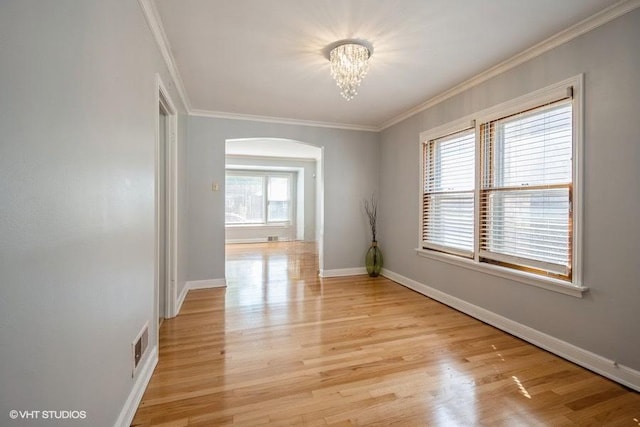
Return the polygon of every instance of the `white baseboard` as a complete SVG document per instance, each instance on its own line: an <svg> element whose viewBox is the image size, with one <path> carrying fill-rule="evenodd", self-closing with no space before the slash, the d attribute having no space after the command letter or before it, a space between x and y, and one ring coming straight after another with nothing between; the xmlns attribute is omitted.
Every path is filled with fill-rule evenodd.
<svg viewBox="0 0 640 427"><path fill-rule="evenodd" d="M382 275L406 287L447 305L486 323L498 328L601 375L637 391L640 391L640 371L621 365L615 361L596 354L534 329L448 294L383 268Z"/></svg>
<svg viewBox="0 0 640 427"><path fill-rule="evenodd" d="M355 268L349 268L326 270L320 270L320 277L326 278L333 277L337 277L358 275L367 274L366 267L357 267Z"/></svg>
<svg viewBox="0 0 640 427"><path fill-rule="evenodd" d="M258 238L238 239L226 239L225 242L227 244L234 244L255 243L264 243L268 242L268 240L265 236L265 238Z"/></svg>
<svg viewBox="0 0 640 427"><path fill-rule="evenodd" d="M138 371L138 375L133 387L113 427L126 427L130 426L141 401L144 393L151 378L158 361L158 347L154 346L146 360L142 368Z"/></svg>
<svg viewBox="0 0 640 427"><path fill-rule="evenodd" d="M226 279L222 278L217 279L212 279L204 280L190 281L186 282L185 288L188 290L203 289L223 287L226 287Z"/></svg>
<svg viewBox="0 0 640 427"><path fill-rule="evenodd" d="M178 297L176 307L176 315L179 315L182 306L187 295L190 290L203 289L216 288L227 287L226 280L227 279L221 278L217 279L213 279L192 281L187 281L182 291Z"/></svg>
<svg viewBox="0 0 640 427"><path fill-rule="evenodd" d="M258 243L268 243L289 242L297 240L287 236L276 236L279 238L276 240L271 240L273 241L268 240L268 237L255 238L235 239L226 239L224 244L235 244Z"/></svg>
<svg viewBox="0 0 640 427"><path fill-rule="evenodd" d="M179 296L178 297L176 305L176 310L175 312L177 316L180 312L181 308L183 304L187 294L189 290L189 287L188 282L185 282L184 286Z"/></svg>

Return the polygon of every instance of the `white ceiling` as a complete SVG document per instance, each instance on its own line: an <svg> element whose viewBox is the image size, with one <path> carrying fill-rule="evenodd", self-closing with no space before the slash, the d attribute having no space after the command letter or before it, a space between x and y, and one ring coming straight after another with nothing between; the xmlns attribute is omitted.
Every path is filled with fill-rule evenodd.
<svg viewBox="0 0 640 427"><path fill-rule="evenodd" d="M247 139L235 139L226 141L226 155L255 156L267 157L312 159L319 160L321 156L321 148L290 140L285 139L267 138L249 138Z"/></svg>
<svg viewBox="0 0 640 427"><path fill-rule="evenodd" d="M614 4L616 0L257 0L154 0L158 15L193 112L225 116L237 114L377 128L433 97ZM349 38L367 39L374 47L369 71L355 99L348 101L343 99L329 73L329 64L323 53L325 47L335 41Z"/></svg>

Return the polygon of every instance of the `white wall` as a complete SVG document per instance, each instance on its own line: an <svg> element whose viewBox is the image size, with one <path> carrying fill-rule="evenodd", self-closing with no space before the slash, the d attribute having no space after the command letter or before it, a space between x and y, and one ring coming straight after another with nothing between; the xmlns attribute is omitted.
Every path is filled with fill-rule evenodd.
<svg viewBox="0 0 640 427"><path fill-rule="evenodd" d="M135 384L131 376L131 342L146 321L155 326L154 303L154 184L155 130L158 111L155 72L160 72L176 104L178 100L138 3L127 0L42 1L4 0L0 5L0 130L0 303L0 424L13 426L60 425L113 426ZM87 419L79 422L22 420L8 421L9 409L54 410L85 410ZM152 344L158 331L152 326Z"/></svg>
<svg viewBox="0 0 640 427"><path fill-rule="evenodd" d="M394 272L480 307L636 370L640 370L640 340L637 328L640 297L640 227L637 219L640 208L640 92L638 82L640 74L640 8L420 113L382 132L381 137L381 211L380 235L385 248L385 267ZM418 133L579 74L585 74L584 209L583 284L591 289L582 300L417 256L414 250L418 241L419 183Z"/></svg>
<svg viewBox="0 0 640 427"><path fill-rule="evenodd" d="M184 290L186 285L188 272L188 235L189 231L188 226L188 201L187 178L187 133L186 116L179 116L178 127L177 166L177 179L176 179L178 198L176 207L177 215L177 269L176 273L177 279L177 290L176 295L180 296ZM174 103L179 101L174 96Z"/></svg>
<svg viewBox="0 0 640 427"><path fill-rule="evenodd" d="M188 117L188 132L189 250L189 280L203 280L224 278L224 241L225 237L224 214L225 141L229 139L266 137L291 139L324 148L325 197L324 202L324 269L354 268L364 266L364 256L369 244L366 221L361 210L361 201L378 188L379 147L377 133L305 126L200 117ZM213 192L210 185L214 182L221 184L221 191Z"/></svg>
<svg viewBox="0 0 640 427"><path fill-rule="evenodd" d="M296 189L295 193L296 203L295 211L296 215L296 224L292 224L295 228L291 230L265 230L271 228L269 227L226 227L226 240L232 239L263 238L274 232L281 232L283 237L287 236L295 240L316 241L316 159L294 159L248 156L242 156L226 155L226 164L240 167L245 166L252 170L256 168L265 168L257 170L269 170L269 168L282 168L275 171L285 169L294 172L295 185ZM259 232L259 234L252 233L252 229Z"/></svg>

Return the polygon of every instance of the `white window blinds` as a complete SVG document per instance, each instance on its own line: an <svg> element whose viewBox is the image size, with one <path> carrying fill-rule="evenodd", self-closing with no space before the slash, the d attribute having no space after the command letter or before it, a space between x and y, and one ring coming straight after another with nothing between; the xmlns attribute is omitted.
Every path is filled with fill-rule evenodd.
<svg viewBox="0 0 640 427"><path fill-rule="evenodd" d="M482 159L481 164L482 171L479 212L480 228L479 254L480 260L540 271L571 278L572 233L572 100L567 98L533 109L485 123L480 126Z"/></svg>
<svg viewBox="0 0 640 427"><path fill-rule="evenodd" d="M475 129L472 128L443 137L427 141L423 144L423 184L422 241L423 248L427 248L469 257L473 257L474 239L475 138Z"/></svg>

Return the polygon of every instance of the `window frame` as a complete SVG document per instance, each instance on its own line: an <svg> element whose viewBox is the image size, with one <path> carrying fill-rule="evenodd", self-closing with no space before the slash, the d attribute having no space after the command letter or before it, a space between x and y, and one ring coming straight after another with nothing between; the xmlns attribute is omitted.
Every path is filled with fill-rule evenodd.
<svg viewBox="0 0 640 427"><path fill-rule="evenodd" d="M415 252L420 256L473 270L581 298L588 289L582 285L582 234L583 212L582 193L583 171L583 118L584 110L583 99L584 75L580 74L535 91L469 115L441 126L435 127L420 134L419 145L419 195L420 199L419 204L418 245ZM481 260L480 252L480 206L482 171L481 138L480 129L483 124L538 107L566 96L570 87L572 94L572 178L571 187L572 195L571 218L572 223L571 236L571 278L561 279L552 274L546 275L504 265L491 263ZM425 248L422 239L423 224L424 166L423 146L428 142L469 128L471 123L475 130L475 147L474 228L474 249L472 258L467 258L451 253Z"/></svg>
<svg viewBox="0 0 640 427"><path fill-rule="evenodd" d="M505 159L504 147L498 148L499 143L504 143L503 139L496 135L496 123L517 119L529 113L546 109L553 105L571 105L573 119L573 103L572 88L564 93L553 93L550 98L541 105L529 110L522 110L510 115L493 120L482 122L479 127L481 136L478 142L484 157L480 161L483 174L480 178L480 198L478 222L481 226L488 227L487 222L482 220L491 195L498 195L504 191L510 193L524 193L535 191L546 193L566 189L568 198L567 221L567 239L572 240L571 236L573 228L572 214L573 188L573 177L570 181L550 184L539 184L520 186L494 183L501 180L500 172L505 172L495 164ZM490 234L483 233L478 236L479 248L479 256L482 261L496 264L558 278L567 281L571 280L573 262L570 262L568 268L561 268L560 265L552 262L517 256L498 251L494 252L483 246L483 238L491 238ZM568 259L572 261L572 253L573 241L568 248ZM487 176L491 184L489 185L486 180ZM487 143L487 134L491 135Z"/></svg>
<svg viewBox="0 0 640 427"><path fill-rule="evenodd" d="M263 189L264 199L262 207L264 222L239 223L227 223L225 219L225 227L284 227L292 225L295 217L295 199L294 195L295 189L295 172L282 171L260 170L228 169L225 172L225 188L227 176L242 176L261 177ZM287 177L289 184L289 216L288 220L282 221L269 221L269 182L271 177ZM226 214L226 193L225 191L225 216Z"/></svg>
<svg viewBox="0 0 640 427"><path fill-rule="evenodd" d="M440 139L444 139L453 135L469 131L476 127L473 121L464 120L458 121L444 127L436 128L434 132L430 132L422 136L438 135L426 139L422 139L421 148L421 166L420 170L421 176L421 190L420 207L421 211L420 218L420 238L419 245L424 248L428 245L428 249L444 253L452 254L471 259L475 257L475 252L474 248L468 251L450 246L445 246L432 242L424 241L424 227L425 223L424 210L424 199L428 192L424 190L425 165L426 151L430 152L429 159L434 158L434 147L432 143ZM429 192L429 194L437 194L472 193L474 201L474 222L475 220L475 188L470 191L453 191ZM474 165L476 161L475 156L477 153L474 152ZM475 170L474 172L474 182L476 181ZM474 234L473 239L476 239Z"/></svg>

